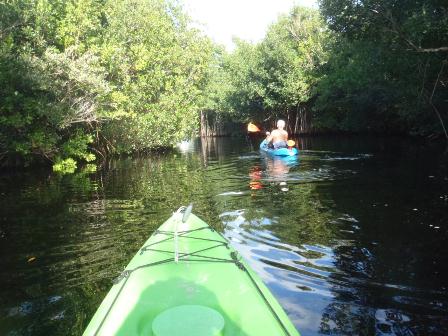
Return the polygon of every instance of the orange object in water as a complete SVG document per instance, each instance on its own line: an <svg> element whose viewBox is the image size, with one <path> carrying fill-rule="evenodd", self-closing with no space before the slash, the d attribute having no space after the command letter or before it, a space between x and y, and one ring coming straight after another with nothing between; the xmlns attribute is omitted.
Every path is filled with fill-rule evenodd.
<svg viewBox="0 0 448 336"><path fill-rule="evenodd" d="M251 181L249 184L251 190L258 190L263 188L263 186L261 182L257 181Z"/></svg>
<svg viewBox="0 0 448 336"><path fill-rule="evenodd" d="M250 122L247 127L247 131L250 132L260 132L260 130L256 125L251 122Z"/></svg>

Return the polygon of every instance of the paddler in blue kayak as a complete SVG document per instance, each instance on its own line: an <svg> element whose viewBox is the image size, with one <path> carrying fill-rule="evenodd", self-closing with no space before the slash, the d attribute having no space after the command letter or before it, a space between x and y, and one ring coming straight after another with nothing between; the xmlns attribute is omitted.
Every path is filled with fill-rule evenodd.
<svg viewBox="0 0 448 336"><path fill-rule="evenodd" d="M284 148L288 147L287 140L288 142L288 134L286 130L284 129L285 127L285 121L283 120L278 120L277 123L277 129L276 129L271 132L266 132L267 137L266 138L267 143L268 141L268 146L272 147L275 149Z"/></svg>

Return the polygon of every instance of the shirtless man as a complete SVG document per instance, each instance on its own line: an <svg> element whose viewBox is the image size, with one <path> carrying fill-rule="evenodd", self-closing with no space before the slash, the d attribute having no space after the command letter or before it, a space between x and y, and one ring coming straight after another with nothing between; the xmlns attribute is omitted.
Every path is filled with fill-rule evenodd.
<svg viewBox="0 0 448 336"><path fill-rule="evenodd" d="M278 120L277 125L277 129L273 130L272 133L268 132L266 133L267 137L266 139L269 145L271 142L274 148L275 149L287 147L288 135L287 131L284 130L285 126L285 121L281 120Z"/></svg>

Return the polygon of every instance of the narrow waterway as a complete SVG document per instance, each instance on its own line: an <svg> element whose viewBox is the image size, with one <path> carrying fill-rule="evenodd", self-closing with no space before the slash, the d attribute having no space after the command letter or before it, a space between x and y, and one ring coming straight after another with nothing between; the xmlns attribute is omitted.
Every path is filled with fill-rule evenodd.
<svg viewBox="0 0 448 336"><path fill-rule="evenodd" d="M94 173L84 172L60 177L45 171L0 174L0 335L80 335L116 277L151 233L181 205L194 204L194 213L222 232L248 261L277 298L302 335L448 335L448 164L439 151L408 140L393 138L379 140L355 137L301 138L299 160L277 160L260 155L256 145L245 139L209 139L195 142L187 148L173 152L141 157L115 159Z"/></svg>

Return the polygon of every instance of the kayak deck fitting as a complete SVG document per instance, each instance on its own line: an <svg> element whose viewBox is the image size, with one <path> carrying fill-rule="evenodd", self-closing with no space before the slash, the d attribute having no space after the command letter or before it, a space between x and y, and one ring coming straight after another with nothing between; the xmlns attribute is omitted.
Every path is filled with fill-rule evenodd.
<svg viewBox="0 0 448 336"><path fill-rule="evenodd" d="M168 336L255 335L300 335L275 298L254 272L223 236L193 214L190 207L182 207L154 232L116 280L87 327L83 335L145 335Z"/></svg>

